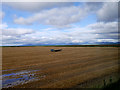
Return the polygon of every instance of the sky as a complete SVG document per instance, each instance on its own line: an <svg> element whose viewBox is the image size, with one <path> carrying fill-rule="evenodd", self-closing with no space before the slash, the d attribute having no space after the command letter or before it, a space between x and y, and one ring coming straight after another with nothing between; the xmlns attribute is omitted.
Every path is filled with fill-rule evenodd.
<svg viewBox="0 0 120 90"><path fill-rule="evenodd" d="M0 19L3 23L0 23L0 29L2 32L2 42L1 46L15 46L44 45L76 45L107 44L111 44L118 43L118 35L119 37L118 28L118 3L116 2L4 2L0 3L1 8L0 15Z"/></svg>

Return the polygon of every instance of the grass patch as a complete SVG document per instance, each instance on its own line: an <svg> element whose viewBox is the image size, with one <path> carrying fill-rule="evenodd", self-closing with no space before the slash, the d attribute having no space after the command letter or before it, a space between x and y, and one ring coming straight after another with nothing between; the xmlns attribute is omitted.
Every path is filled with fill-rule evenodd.
<svg viewBox="0 0 120 90"><path fill-rule="evenodd" d="M109 89L114 90L120 90L120 78L117 82L110 84L104 87L103 90L107 90L105 89L111 90Z"/></svg>

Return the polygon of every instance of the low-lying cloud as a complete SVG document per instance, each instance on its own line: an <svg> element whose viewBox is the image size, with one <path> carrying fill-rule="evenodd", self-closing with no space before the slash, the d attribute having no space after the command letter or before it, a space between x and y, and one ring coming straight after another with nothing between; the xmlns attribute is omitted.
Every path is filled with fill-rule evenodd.
<svg viewBox="0 0 120 90"><path fill-rule="evenodd" d="M113 42L118 42L118 38L117 38L119 34L118 34L116 26L117 26L117 22L109 23L105 23L101 22L103 23L97 23L89 25L83 28L79 27L74 27L66 29L65 28L66 32L59 30L53 30L52 28L47 30L48 29L44 29L41 31L37 31L29 29L21 29L17 28L9 29L3 29L3 45L5 45L9 43L11 46L11 44L22 45L46 45L66 44L93 44L101 42L110 42L115 43ZM114 28L114 33L111 32L113 32L112 28L113 30ZM111 27L112 29L110 30Z"/></svg>

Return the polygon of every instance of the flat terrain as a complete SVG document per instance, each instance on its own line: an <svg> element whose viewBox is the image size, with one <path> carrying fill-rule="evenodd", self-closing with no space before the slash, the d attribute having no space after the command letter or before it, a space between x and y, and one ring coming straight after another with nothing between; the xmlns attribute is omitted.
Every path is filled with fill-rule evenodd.
<svg viewBox="0 0 120 90"><path fill-rule="evenodd" d="M23 88L21 87L30 88L67 88L76 87L78 84L86 82L97 78L106 76L107 75L111 75L118 72L118 48L116 47L2 47L3 52L2 59L3 57L2 63L3 83L3 87L12 87ZM50 49L62 49L62 51L58 52L50 52Z"/></svg>

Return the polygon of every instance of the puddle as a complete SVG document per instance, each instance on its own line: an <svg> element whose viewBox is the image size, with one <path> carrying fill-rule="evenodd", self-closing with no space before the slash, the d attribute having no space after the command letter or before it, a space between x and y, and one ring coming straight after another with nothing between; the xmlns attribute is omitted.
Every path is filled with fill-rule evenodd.
<svg viewBox="0 0 120 90"><path fill-rule="evenodd" d="M4 74L2 76L2 87L5 88L11 87L14 86L21 84L24 84L29 82L32 81L38 80L37 76L36 78L35 76L35 72L40 70L33 70L31 71L21 71L16 73Z"/></svg>
<svg viewBox="0 0 120 90"><path fill-rule="evenodd" d="M31 73L36 71L40 71L39 70L35 70L29 71L23 70L25 71L19 71L21 72L7 74L3 74L2 77L10 76L14 76L19 75Z"/></svg>

